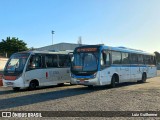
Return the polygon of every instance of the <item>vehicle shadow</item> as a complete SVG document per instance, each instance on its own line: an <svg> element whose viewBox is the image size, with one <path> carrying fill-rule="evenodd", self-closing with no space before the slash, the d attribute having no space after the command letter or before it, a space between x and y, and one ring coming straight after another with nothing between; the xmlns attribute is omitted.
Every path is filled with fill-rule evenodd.
<svg viewBox="0 0 160 120"><path fill-rule="evenodd" d="M117 88L128 86L131 86L141 84L145 84L149 82L140 83L142 82L123 82L125 83L120 83L116 85L116 89Z"/></svg>
<svg viewBox="0 0 160 120"><path fill-rule="evenodd" d="M131 86L141 84L145 84L150 82L140 83L142 82L126 82L122 83L116 84L115 88L113 88L109 85L99 86L95 86L91 88L87 88L85 89L96 90L102 90L107 89L105 90L110 89L114 89L123 87L127 86Z"/></svg>
<svg viewBox="0 0 160 120"><path fill-rule="evenodd" d="M26 92L30 91L26 88L27 89L22 89L18 91L15 91L11 89L12 90L6 90L0 91L0 95L11 94L13 94L17 92ZM120 87L133 85L142 84L149 83L147 82L143 83L139 82L127 82L123 83L120 83L116 85L116 88L119 88ZM86 87L83 89L90 90L100 90L107 89L111 89L110 85L105 85L103 86L94 86L93 88L91 87L92 88ZM55 88L59 87L72 86L70 84L66 84L62 86L56 85L41 87L39 87L35 90L40 90L44 89Z"/></svg>
<svg viewBox="0 0 160 120"><path fill-rule="evenodd" d="M2 99L0 101L0 110L11 108L27 105L31 105L31 104L43 102L53 100L61 99L63 98L75 96L85 94L102 90L107 90L111 89L116 90L114 89L124 86L128 86L135 85L138 83L134 82L130 82L126 83L122 83L117 85L116 88L111 88L109 85L105 86L97 86L92 88L84 87L85 86L80 87L80 86L72 88L69 88L61 90L39 93L34 94L30 95L21 96L12 98ZM7 91L6 92L6 93L10 94L15 92L11 90ZM42 88L38 88L37 90L46 89L46 87L43 87ZM27 92L29 91L23 90L19 91L20 92ZM49 86L51 87L47 87L48 88L52 87L54 86ZM4 94L6 94L5 93L3 90ZM144 82L143 84L145 84ZM57 87L56 85L55 87Z"/></svg>
<svg viewBox="0 0 160 120"><path fill-rule="evenodd" d="M4 91L0 91L0 95L11 94L15 92L12 90L2 90Z"/></svg>
<svg viewBox="0 0 160 120"><path fill-rule="evenodd" d="M4 88L0 88L4 90L0 91L0 95L11 94L13 94L19 92L28 92L29 91L28 88L22 89L18 90L20 91L15 91L11 88L8 90L9 89L5 90L5 88L3 89ZM39 87L34 90L40 90L50 88L62 87L66 86L70 86L71 85L67 84L62 86L56 85L49 86Z"/></svg>
<svg viewBox="0 0 160 120"><path fill-rule="evenodd" d="M95 91L87 89L85 88L87 87L81 87L79 88L70 88L69 90L69 88L61 90L56 91L52 91L43 93L39 93L30 95L21 96L12 98L2 99L0 101L0 110L11 108L27 105L31 105L31 104L43 102L52 100L61 99L66 97L70 97L78 95L90 93Z"/></svg>

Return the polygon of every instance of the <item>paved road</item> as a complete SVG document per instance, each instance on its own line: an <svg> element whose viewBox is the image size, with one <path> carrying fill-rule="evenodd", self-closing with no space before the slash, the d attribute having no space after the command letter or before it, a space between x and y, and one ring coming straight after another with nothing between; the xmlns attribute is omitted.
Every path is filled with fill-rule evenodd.
<svg viewBox="0 0 160 120"><path fill-rule="evenodd" d="M146 83L141 84L135 83L125 83L118 85L118 87L112 89L107 86L97 87L93 88L95 89L90 89L84 86L81 86L77 85L71 86L68 84L62 87L53 86L51 87L43 88L33 91L27 91L23 90L18 92L14 92L11 88L8 88L0 87L0 111L5 111L3 110L12 111L10 110L15 111L13 110L20 111L160 111L160 71L158 71L158 76L154 78L148 79Z"/></svg>

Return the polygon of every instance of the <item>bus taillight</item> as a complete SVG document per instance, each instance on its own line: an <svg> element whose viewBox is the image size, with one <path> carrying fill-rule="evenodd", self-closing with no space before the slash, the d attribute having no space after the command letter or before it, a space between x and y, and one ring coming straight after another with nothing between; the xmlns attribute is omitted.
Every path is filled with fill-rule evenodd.
<svg viewBox="0 0 160 120"><path fill-rule="evenodd" d="M46 78L48 78L48 72L46 72Z"/></svg>

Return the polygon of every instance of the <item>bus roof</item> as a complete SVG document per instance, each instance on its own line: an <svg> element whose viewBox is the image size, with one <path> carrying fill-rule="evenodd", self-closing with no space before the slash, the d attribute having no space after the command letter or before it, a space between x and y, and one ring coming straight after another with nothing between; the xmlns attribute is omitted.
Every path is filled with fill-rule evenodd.
<svg viewBox="0 0 160 120"><path fill-rule="evenodd" d="M70 52L74 52L70 50L62 51L55 51L57 52L49 51L42 51L32 50L34 51L29 51L17 52L18 53L26 53L33 54L37 53L46 54L68 54Z"/></svg>
<svg viewBox="0 0 160 120"><path fill-rule="evenodd" d="M155 55L152 53L146 52L141 50L131 49L133 48L121 47L114 47L110 46L98 45L88 45L79 47L76 48L90 47L98 47L102 49L106 49L110 50L123 52L132 53L140 54L149 55Z"/></svg>
<svg viewBox="0 0 160 120"><path fill-rule="evenodd" d="M102 48L104 48L105 50L105 48L115 51L125 52L130 53L140 54L149 55L155 55L151 53L150 53L140 50L130 48L122 47L114 47L106 46L102 46Z"/></svg>

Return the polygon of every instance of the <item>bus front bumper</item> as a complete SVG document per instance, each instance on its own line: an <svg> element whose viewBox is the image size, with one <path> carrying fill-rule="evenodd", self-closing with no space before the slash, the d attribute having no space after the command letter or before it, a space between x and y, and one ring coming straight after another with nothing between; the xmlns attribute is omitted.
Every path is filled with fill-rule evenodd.
<svg viewBox="0 0 160 120"><path fill-rule="evenodd" d="M99 86L100 84L98 79L97 78L91 79L80 79L72 78L71 80L71 84L84 85L89 86L87 85Z"/></svg>
<svg viewBox="0 0 160 120"><path fill-rule="evenodd" d="M22 78L20 78L16 80L7 80L3 79L3 86L6 87L17 87L24 88L25 87L23 82Z"/></svg>

